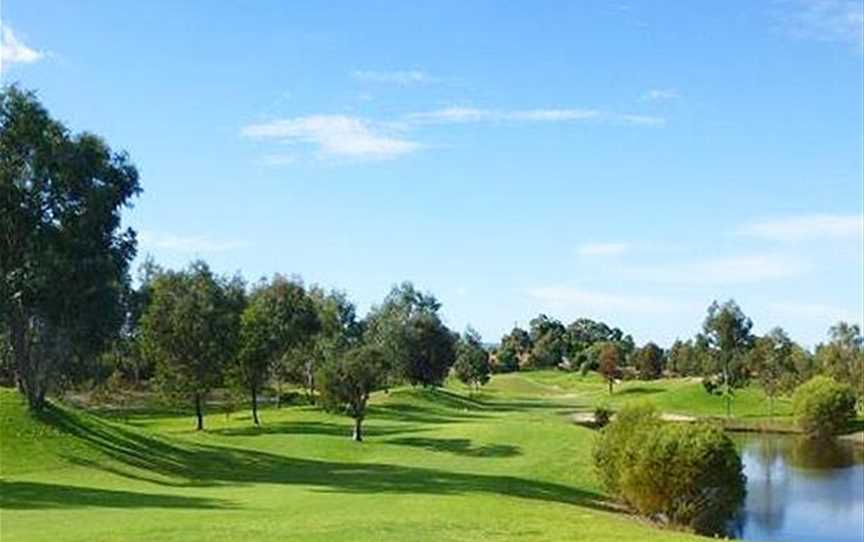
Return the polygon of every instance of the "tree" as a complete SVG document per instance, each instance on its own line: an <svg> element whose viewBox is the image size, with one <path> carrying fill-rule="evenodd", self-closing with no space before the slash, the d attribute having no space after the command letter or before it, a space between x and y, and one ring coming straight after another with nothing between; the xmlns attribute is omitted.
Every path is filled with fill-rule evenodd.
<svg viewBox="0 0 864 542"><path fill-rule="evenodd" d="M667 360L669 369L675 374L682 376L699 376L704 374L706 366L710 365L710 353L703 341L698 341L688 340L686 341L676 340L673 344L669 351Z"/></svg>
<svg viewBox="0 0 864 542"><path fill-rule="evenodd" d="M144 352L155 364L159 386L166 395L174 399L194 400L198 430L203 429L203 403L210 390L222 381L223 369L237 352L240 318L243 307L243 284L238 278L231 281L215 275L203 261L196 261L183 271L165 271L155 278L151 286L151 301L142 319L141 338Z"/></svg>
<svg viewBox="0 0 864 542"><path fill-rule="evenodd" d="M495 366L496 371L504 373L517 371L527 358L532 347L530 336L526 331L515 325L513 329L510 333L503 336L496 353Z"/></svg>
<svg viewBox="0 0 864 542"><path fill-rule="evenodd" d="M653 342L649 342L642 347L633 352L634 364L640 378L644 380L653 380L661 377L665 362L665 355L662 349Z"/></svg>
<svg viewBox="0 0 864 542"><path fill-rule="evenodd" d="M613 387L615 380L618 376L620 371L619 367L621 356L618 347L612 343L605 343L601 348L599 354L599 371L608 384L609 393L613 394Z"/></svg>
<svg viewBox="0 0 864 542"><path fill-rule="evenodd" d="M488 351L483 347L481 337L477 331L469 327L460 339L457 346L457 354L454 369L456 376L462 382L475 390L489 381L491 370Z"/></svg>
<svg viewBox="0 0 864 542"><path fill-rule="evenodd" d="M719 390L725 399L727 417L731 415L731 401L735 388L746 384L747 376L745 360L746 353L752 345L753 339L751 334L752 322L743 312L734 300L729 300L721 305L715 300L709 307L703 325L703 331L709 345L718 357L721 379Z"/></svg>
<svg viewBox="0 0 864 542"><path fill-rule="evenodd" d="M373 308L367 320L367 340L382 350L390 377L406 380L413 385L436 386L442 383L455 359L455 336L443 323L437 313L441 306L434 296L417 291L411 283L407 282L393 288L382 304Z"/></svg>
<svg viewBox="0 0 864 542"><path fill-rule="evenodd" d="M816 376L798 387L793 394L792 403L793 413L799 425L807 436L815 438L826 438L843 431L855 417L855 397L851 387L847 384L837 382L830 377L822 376Z"/></svg>
<svg viewBox="0 0 864 542"><path fill-rule="evenodd" d="M368 400L372 392L381 388L386 384L387 368L384 352L379 348L367 345L354 347L339 358L327 361L319 371L318 379L324 408L330 411L346 414L354 419L353 441L362 441L362 423L365 418Z"/></svg>
<svg viewBox="0 0 864 542"><path fill-rule="evenodd" d="M282 368L289 379L305 387L309 401L314 405L316 388L315 376L320 366L329 358L340 355L356 344L362 339L363 327L356 317L356 308L343 292L334 290L327 292L313 285L308 293L315 307L320 325L318 332L309 341L304 341L289 351L283 359Z"/></svg>
<svg viewBox="0 0 864 542"><path fill-rule="evenodd" d="M258 397L269 378L275 364L292 349L310 341L313 334L319 330L320 326L315 305L300 283L291 281L277 274L270 282L262 281L253 291L241 318L240 335L240 351L236 361L234 374L238 384L250 393L253 421L255 425L260 425L258 414Z"/></svg>
<svg viewBox="0 0 864 542"><path fill-rule="evenodd" d="M97 354L118 331L123 319L119 301L124 286L128 281L128 266L136 251L135 232L121 227L120 211L140 192L138 173L126 154L114 152L100 137L87 133L72 135L64 125L52 119L33 94L10 85L0 92L0 277L0 324L7 328L18 382L32 410L42 409L46 395L55 386L62 371L83 359Z"/></svg>
<svg viewBox="0 0 864 542"><path fill-rule="evenodd" d="M756 372L759 383L769 399L769 416L773 416L775 399L784 389L784 385L788 381L788 375L795 372L792 358L795 345L786 333L778 327L771 330L767 336L756 338L751 354L751 366Z"/></svg>
<svg viewBox="0 0 864 542"><path fill-rule="evenodd" d="M566 330L561 322L542 314L530 321L530 352L525 364L533 368L548 368L557 367L562 361L566 347Z"/></svg>
<svg viewBox="0 0 864 542"><path fill-rule="evenodd" d="M864 403L864 338L858 325L840 322L829 329L829 343L818 345L816 349L816 363L823 372L838 381L851 383L860 403Z"/></svg>

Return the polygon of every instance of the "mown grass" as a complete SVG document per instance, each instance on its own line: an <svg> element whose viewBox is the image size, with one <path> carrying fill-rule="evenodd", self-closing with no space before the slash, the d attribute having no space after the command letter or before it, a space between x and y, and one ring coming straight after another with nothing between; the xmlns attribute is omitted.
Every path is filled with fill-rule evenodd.
<svg viewBox="0 0 864 542"><path fill-rule="evenodd" d="M496 376L482 392L473 396L455 382L441 391L401 389L375 395L362 445L350 441L350 421L309 406L263 410L263 428L252 427L247 412L207 415L205 432L194 432L192 417L166 411L140 412L123 415L97 415L73 408L55 406L39 417L30 416L17 392L0 389L0 539L5 540L95 541L106 540L435 540L497 540L672 541L697 540L691 535L662 530L629 516L605 499L590 465L594 432L570 423L567 414L605 400L617 405L626 401L650 399L671 412L722 415L722 403L704 393L699 382L626 383L609 399L600 378L553 372ZM743 416L762 416L758 392L749 390L736 401L736 412Z"/></svg>

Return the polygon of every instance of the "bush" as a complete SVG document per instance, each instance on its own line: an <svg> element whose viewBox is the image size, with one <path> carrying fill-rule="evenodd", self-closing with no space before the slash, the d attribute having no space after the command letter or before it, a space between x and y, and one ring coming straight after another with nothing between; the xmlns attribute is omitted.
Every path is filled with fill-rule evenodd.
<svg viewBox="0 0 864 542"><path fill-rule="evenodd" d="M800 428L810 437L824 438L842 432L855 416L855 406L856 400L853 390L849 385L839 383L828 377L822 376L816 376L798 387L793 394L792 402L793 412Z"/></svg>
<svg viewBox="0 0 864 542"><path fill-rule="evenodd" d="M614 412L606 405L598 405L594 411L594 421L596 425L601 428L607 426Z"/></svg>
<svg viewBox="0 0 864 542"><path fill-rule="evenodd" d="M716 426L705 424L663 424L652 407L644 406L625 407L602 432L594 451L594 458L599 477L608 491L640 513L652 519L687 528L703 534L725 534L727 524L737 511L745 495L745 480L741 460L731 440Z"/></svg>

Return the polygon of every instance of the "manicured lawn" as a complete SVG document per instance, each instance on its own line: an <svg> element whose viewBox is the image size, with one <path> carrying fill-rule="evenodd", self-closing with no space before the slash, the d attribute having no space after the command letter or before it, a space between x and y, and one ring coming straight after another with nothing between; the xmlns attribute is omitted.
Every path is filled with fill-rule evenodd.
<svg viewBox="0 0 864 542"><path fill-rule="evenodd" d="M697 540L694 536L662 530L618 511L605 501L592 471L590 452L595 433L569 423L568 414L608 398L599 378L552 372L496 376L483 392L472 398L458 383L439 391L400 389L375 395L364 444L350 442L350 421L306 406L263 410L263 429L252 428L247 412L208 415L205 432L195 433L191 416L162 413L133 414L127 418L98 416L71 408L53 408L40 420L30 417L16 391L0 390L2 422L0 437L0 534L3 541L198 540L498 540L673 541ZM722 414L722 404L704 394L698 382L674 381L657 384L632 383L620 387L611 403L648 398L673 411ZM748 415L760 416L757 396L735 405Z"/></svg>

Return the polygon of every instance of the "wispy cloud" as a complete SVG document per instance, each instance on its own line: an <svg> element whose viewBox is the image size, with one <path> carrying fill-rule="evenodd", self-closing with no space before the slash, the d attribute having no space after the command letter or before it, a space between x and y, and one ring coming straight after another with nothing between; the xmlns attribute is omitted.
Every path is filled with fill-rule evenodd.
<svg viewBox="0 0 864 542"><path fill-rule="evenodd" d="M7 64L11 65L16 63L27 64L37 62L45 57L45 53L27 46L16 36L11 28L5 24L0 27L0 66Z"/></svg>
<svg viewBox="0 0 864 542"><path fill-rule="evenodd" d="M373 160L390 159L413 152L422 147L416 142L388 135L378 126L364 119L340 115L313 115L286 119L280 119L258 124L252 124L242 128L241 134L250 138L275 140L287 143L303 143L315 145L323 156Z"/></svg>
<svg viewBox="0 0 864 542"><path fill-rule="evenodd" d="M653 314L667 314L687 309L688 305L680 301L664 297L621 294L592 291L566 286L546 286L527 290L530 296L552 308L585 311L617 312Z"/></svg>
<svg viewBox="0 0 864 542"><path fill-rule="evenodd" d="M596 120L614 123L645 125L661 125L665 123L665 119L661 117L631 114L616 113L592 109L561 109L557 108L545 109L503 110L466 107L448 107L431 111L412 113L404 117L410 122L425 124L455 124L491 122L567 122Z"/></svg>
<svg viewBox="0 0 864 542"><path fill-rule="evenodd" d="M792 3L792 9L779 16L789 32L800 38L811 39L828 42L843 43L853 46L859 53L864 53L864 3L860 0L798 0Z"/></svg>
<svg viewBox="0 0 864 542"><path fill-rule="evenodd" d="M646 101L668 101L680 98L680 94L676 89L668 88L661 89L650 89L642 95L642 99Z"/></svg>
<svg viewBox="0 0 864 542"><path fill-rule="evenodd" d="M813 239L850 238L864 238L864 215L813 214L775 219L756 221L745 225L738 229L739 234L779 241L795 241Z"/></svg>
<svg viewBox="0 0 864 542"><path fill-rule="evenodd" d="M577 249L577 253L582 256L612 256L624 254L626 252L630 249L630 245L626 243L588 243L580 245Z"/></svg>
<svg viewBox="0 0 864 542"><path fill-rule="evenodd" d="M397 70L389 71L367 70L356 70L351 73L352 77L358 80L376 83L389 84L393 84L401 86L408 86L432 83L437 80L422 70Z"/></svg>
<svg viewBox="0 0 864 542"><path fill-rule="evenodd" d="M687 262L677 262L673 265L650 266L642 267L629 267L625 272L635 280L642 280L659 283L694 286L709 285L744 284L784 279L799 276L807 271L810 267L808 263L796 257L782 254L758 254L717 258Z"/></svg>
<svg viewBox="0 0 864 542"><path fill-rule="evenodd" d="M164 234L146 231L138 233L138 239L142 247L146 248L182 252L196 253L207 252L222 252L234 250L246 247L248 243L235 240L218 240L207 236Z"/></svg>

